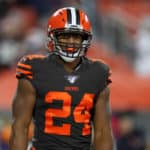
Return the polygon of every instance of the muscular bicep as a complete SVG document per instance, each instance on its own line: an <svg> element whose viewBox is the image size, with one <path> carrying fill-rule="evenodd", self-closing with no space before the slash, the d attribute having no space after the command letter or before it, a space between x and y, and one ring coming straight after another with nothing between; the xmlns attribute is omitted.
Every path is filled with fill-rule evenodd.
<svg viewBox="0 0 150 150"><path fill-rule="evenodd" d="M18 82L18 84L15 96L14 97L12 106L13 120L14 121L18 123L19 124L24 124L24 126L28 126L32 118L32 115L35 102L35 91L33 87L29 81L24 79L20 79Z"/></svg>
<svg viewBox="0 0 150 150"><path fill-rule="evenodd" d="M95 107L94 123L94 130L95 136L98 135L99 137L99 134L103 136L108 135L110 134L111 130L111 113L109 105L109 87L107 87L99 94Z"/></svg>

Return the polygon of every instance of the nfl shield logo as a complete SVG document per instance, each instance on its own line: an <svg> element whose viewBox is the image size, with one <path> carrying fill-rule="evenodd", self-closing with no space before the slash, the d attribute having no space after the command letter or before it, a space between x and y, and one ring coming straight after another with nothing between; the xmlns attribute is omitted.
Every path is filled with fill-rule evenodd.
<svg viewBox="0 0 150 150"><path fill-rule="evenodd" d="M75 75L69 75L65 76L65 78L68 82L69 80L69 83L74 84L79 78L79 76Z"/></svg>

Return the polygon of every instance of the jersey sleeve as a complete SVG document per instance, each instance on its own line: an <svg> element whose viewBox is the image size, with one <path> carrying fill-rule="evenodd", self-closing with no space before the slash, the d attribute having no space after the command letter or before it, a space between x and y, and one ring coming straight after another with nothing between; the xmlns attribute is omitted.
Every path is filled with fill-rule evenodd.
<svg viewBox="0 0 150 150"><path fill-rule="evenodd" d="M103 71L99 74L103 74L104 78L103 77L105 84L104 82L104 86L106 86L110 84L111 82L112 84L112 81L111 76L112 72L109 65L103 60L99 59L91 59L94 60L98 65L99 63L99 65L101 69L99 69Z"/></svg>
<svg viewBox="0 0 150 150"><path fill-rule="evenodd" d="M101 86L100 91L102 91L107 87L111 84L109 83L112 83L111 74L112 74L110 68L107 64L102 64L102 69L103 67L102 71L103 69L102 74L102 78L101 83L102 87L101 85L100 88Z"/></svg>
<svg viewBox="0 0 150 150"><path fill-rule="evenodd" d="M100 74L103 74L104 79L103 77L104 83L104 87L108 86L111 82L112 84L112 81L111 76L112 72L109 65L104 61L105 60L99 59L91 58L92 61L96 63L95 64L99 66L98 70L100 70Z"/></svg>
<svg viewBox="0 0 150 150"><path fill-rule="evenodd" d="M16 70L16 78L19 79L23 78L31 81L33 78L32 64L30 58L29 60L27 56L25 56L21 58L17 65Z"/></svg>
<svg viewBox="0 0 150 150"><path fill-rule="evenodd" d="M105 80L106 84L105 82L106 86L110 84L111 83L112 83L111 75L112 73L109 67L110 66L107 66L106 73L106 82Z"/></svg>
<svg viewBox="0 0 150 150"><path fill-rule="evenodd" d="M99 87L100 91L101 91L107 87L111 82L112 84L111 73L112 75L111 71L110 66L102 60L96 60L95 63L97 67L96 66L97 70L97 73L100 78L100 89Z"/></svg>

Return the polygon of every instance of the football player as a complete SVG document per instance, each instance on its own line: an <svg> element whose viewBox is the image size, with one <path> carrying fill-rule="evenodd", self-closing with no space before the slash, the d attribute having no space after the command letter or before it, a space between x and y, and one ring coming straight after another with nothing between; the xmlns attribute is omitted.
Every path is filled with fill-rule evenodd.
<svg viewBox="0 0 150 150"><path fill-rule="evenodd" d="M45 56L41 55L32 55L24 56L18 63L16 71L16 76L18 79L18 84L12 107L13 119L10 143L10 150L26 150L28 141L28 132L31 121L33 118L34 128L34 134L32 142L32 150L89 150L90 148L92 135L91 131L93 126L93 144L95 150L113 150L113 144L111 128L111 115L109 107L109 95L110 71L109 66L100 61L93 61L86 56L86 53L91 43L92 35L91 26L88 18L82 10L72 7L66 7L58 10L49 18L47 29L47 47L51 50L49 54Z"/></svg>

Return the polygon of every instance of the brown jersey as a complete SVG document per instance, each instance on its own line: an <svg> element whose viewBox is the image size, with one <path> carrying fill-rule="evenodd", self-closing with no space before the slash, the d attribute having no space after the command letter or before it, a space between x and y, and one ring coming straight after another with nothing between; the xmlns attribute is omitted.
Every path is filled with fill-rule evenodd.
<svg viewBox="0 0 150 150"><path fill-rule="evenodd" d="M93 61L84 57L83 57L81 62L72 73L68 73L61 64L56 61L56 54L50 54L46 56L34 55L24 57L19 61L16 74L17 78L24 78L30 81L36 91L36 101L33 114L33 118L35 126L34 133L33 141L33 145L36 150L90 150L91 132L91 124L92 118L94 114L94 106L96 102L96 98L101 91L107 86L110 81L109 78L110 73L109 68L107 65L99 61Z"/></svg>

